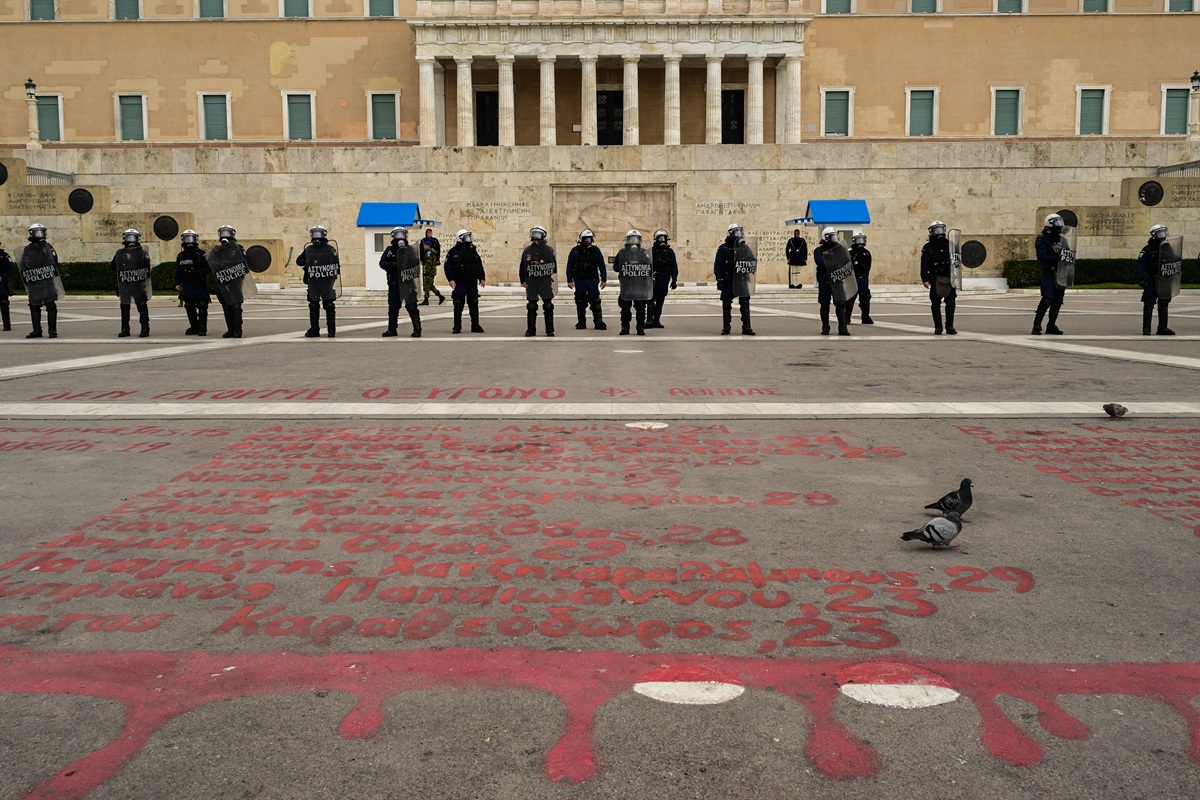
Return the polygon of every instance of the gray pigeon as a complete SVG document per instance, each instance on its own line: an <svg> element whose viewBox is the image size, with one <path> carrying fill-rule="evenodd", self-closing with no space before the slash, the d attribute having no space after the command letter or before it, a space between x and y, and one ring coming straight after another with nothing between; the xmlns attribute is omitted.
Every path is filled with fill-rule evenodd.
<svg viewBox="0 0 1200 800"><path fill-rule="evenodd" d="M970 508L973 502L972 489L973 484L970 478L963 478L958 490L949 492L938 500L924 507L926 509L932 509L945 513L955 511L961 516Z"/></svg>
<svg viewBox="0 0 1200 800"><path fill-rule="evenodd" d="M928 543L935 547L942 545L947 545L958 535L962 528L961 515L955 511L951 511L943 517L934 518L922 527L902 534L902 540L920 540Z"/></svg>

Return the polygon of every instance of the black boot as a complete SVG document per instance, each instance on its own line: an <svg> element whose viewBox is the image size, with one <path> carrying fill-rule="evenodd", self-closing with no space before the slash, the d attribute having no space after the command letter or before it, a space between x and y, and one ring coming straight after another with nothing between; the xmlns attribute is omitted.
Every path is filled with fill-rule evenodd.
<svg viewBox="0 0 1200 800"><path fill-rule="evenodd" d="M236 338L233 310L234 306L222 303L222 310L227 330L222 336L222 338Z"/></svg>
<svg viewBox="0 0 1200 800"><path fill-rule="evenodd" d="M479 299L477 295L466 298L471 322L471 333L485 333L484 329L479 322Z"/></svg>
<svg viewBox="0 0 1200 800"><path fill-rule="evenodd" d="M830 335L830 310L828 305L821 305L819 311L822 325L821 330L821 335Z"/></svg>
<svg viewBox="0 0 1200 800"><path fill-rule="evenodd" d="M190 301L185 302L185 312L189 322L189 327L184 331L185 335L198 335L200 326L198 321L196 304Z"/></svg>
<svg viewBox="0 0 1200 800"><path fill-rule="evenodd" d="M578 330L582 330L586 329L586 313L587 307L586 302L582 302L576 301L577 314L578 320L575 328Z"/></svg>
<svg viewBox="0 0 1200 800"><path fill-rule="evenodd" d="M1151 324L1153 320L1154 309L1155 305L1154 302L1143 302L1143 316L1142 335L1151 335Z"/></svg>
<svg viewBox="0 0 1200 800"><path fill-rule="evenodd" d="M554 312L552 303L546 301L543 306L546 336L551 337L555 336L554 325Z"/></svg>
<svg viewBox="0 0 1200 800"><path fill-rule="evenodd" d="M31 305L30 308L32 331L25 338L29 339L42 338L43 334L41 324L41 307Z"/></svg>
<svg viewBox="0 0 1200 800"><path fill-rule="evenodd" d="M325 305L327 328L327 334L328 338L335 338L336 332L336 308L332 301Z"/></svg>
<svg viewBox="0 0 1200 800"><path fill-rule="evenodd" d="M198 336L204 337L207 336L208 310L208 303L206 302L197 306Z"/></svg>
<svg viewBox="0 0 1200 800"><path fill-rule="evenodd" d="M598 298L590 302L593 319L593 328L596 330L607 330L607 326L604 322L602 316L602 308L600 299Z"/></svg>
<svg viewBox="0 0 1200 800"><path fill-rule="evenodd" d="M723 302L722 307L722 324L721 335L730 335L731 331L732 317L732 313L731 302Z"/></svg>
<svg viewBox="0 0 1200 800"><path fill-rule="evenodd" d="M421 301L419 305L429 305L429 294L427 291L424 295L424 299Z"/></svg>
<svg viewBox="0 0 1200 800"><path fill-rule="evenodd" d="M137 305L139 317L139 325L140 327L139 338L146 338L150 336L149 323L149 319L148 304L144 302Z"/></svg>
<svg viewBox="0 0 1200 800"><path fill-rule="evenodd" d="M380 335L383 337L396 337L398 334L398 320L399 308L394 306L389 305L388 309L387 324L387 329Z"/></svg>
<svg viewBox="0 0 1200 800"><path fill-rule="evenodd" d="M442 294L435 288L433 291L436 296L437 296L438 300L438 305L444 304L446 297Z"/></svg>
<svg viewBox="0 0 1200 800"><path fill-rule="evenodd" d="M1043 298L1037 307L1035 314L1035 318L1031 333L1033 335L1042 335L1042 322L1051 304L1050 301Z"/></svg>
<svg viewBox="0 0 1200 800"><path fill-rule="evenodd" d="M1049 310L1049 318L1046 333L1050 335L1062 335L1063 331L1057 327L1056 323L1061 307L1061 303L1052 303Z"/></svg>
<svg viewBox="0 0 1200 800"><path fill-rule="evenodd" d="M946 306L946 334L951 335L956 335L957 332L954 326L954 319L956 306L954 302L947 301Z"/></svg>
<svg viewBox="0 0 1200 800"><path fill-rule="evenodd" d="M0 322L2 322L2 329L5 331L11 331L10 303L6 299L2 302L0 302Z"/></svg>
<svg viewBox="0 0 1200 800"><path fill-rule="evenodd" d="M131 311L130 305L120 304L120 330L118 334L118 338L128 338L131 334L130 327Z"/></svg>
<svg viewBox="0 0 1200 800"><path fill-rule="evenodd" d="M320 304L309 302L309 310L310 328L304 333L305 338L318 338L320 335Z"/></svg>
<svg viewBox="0 0 1200 800"><path fill-rule="evenodd" d="M747 335L751 336L756 335L751 327L750 312L750 302L749 298L739 298L740 314L742 329L741 331L742 335Z"/></svg>
<svg viewBox="0 0 1200 800"><path fill-rule="evenodd" d="M53 339L58 337L57 324L57 318L58 312L56 302L51 302L46 305L48 334L49 338Z"/></svg>
<svg viewBox="0 0 1200 800"><path fill-rule="evenodd" d="M242 306L240 303L232 307L231 314L234 323L233 338L242 338L243 334L243 311Z"/></svg>
<svg viewBox="0 0 1200 800"><path fill-rule="evenodd" d="M465 304L465 297L452 296L453 314L453 321L452 334L460 334L461 330L463 309Z"/></svg>
<svg viewBox="0 0 1200 800"><path fill-rule="evenodd" d="M635 303L634 313L635 311L636 334L640 336L645 336L647 307L645 303Z"/></svg>
<svg viewBox="0 0 1200 800"><path fill-rule="evenodd" d="M860 297L859 303L861 314L861 324L866 325L874 325L873 320L870 316L870 299L863 299Z"/></svg>
<svg viewBox="0 0 1200 800"><path fill-rule="evenodd" d="M1168 327L1168 312L1169 300L1159 299L1157 304L1159 317L1156 335L1175 335L1175 332Z"/></svg>
<svg viewBox="0 0 1200 800"><path fill-rule="evenodd" d="M838 324L838 336L849 336L850 332L848 328L850 314L850 310L848 306L844 304L838 304L836 308L836 312Z"/></svg>
<svg viewBox="0 0 1200 800"><path fill-rule="evenodd" d="M936 303L931 303L931 308L934 325L934 331L935 335L941 335L943 331L942 312L940 304Z"/></svg>
<svg viewBox="0 0 1200 800"><path fill-rule="evenodd" d="M422 328L419 310L416 305L408 306L408 312L412 326L412 331L409 338L421 338Z"/></svg>
<svg viewBox="0 0 1200 800"><path fill-rule="evenodd" d="M537 317L536 304L532 308L527 304L527 328L525 332L525 337L532 337L536 336L536 323Z"/></svg>

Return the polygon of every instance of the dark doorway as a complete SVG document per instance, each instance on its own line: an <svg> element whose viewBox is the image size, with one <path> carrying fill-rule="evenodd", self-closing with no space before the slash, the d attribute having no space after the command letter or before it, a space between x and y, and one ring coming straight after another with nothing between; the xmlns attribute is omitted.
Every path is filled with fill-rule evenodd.
<svg viewBox="0 0 1200 800"><path fill-rule="evenodd" d="M722 144L745 144L745 89L722 89Z"/></svg>
<svg viewBox="0 0 1200 800"><path fill-rule="evenodd" d="M499 95L498 91L478 90L475 96L475 130L477 146L498 146L499 142L498 130L499 120L499 111L498 107Z"/></svg>
<svg viewBox="0 0 1200 800"><path fill-rule="evenodd" d="M621 145L623 141L623 90L603 90L597 92L597 136L599 145Z"/></svg>

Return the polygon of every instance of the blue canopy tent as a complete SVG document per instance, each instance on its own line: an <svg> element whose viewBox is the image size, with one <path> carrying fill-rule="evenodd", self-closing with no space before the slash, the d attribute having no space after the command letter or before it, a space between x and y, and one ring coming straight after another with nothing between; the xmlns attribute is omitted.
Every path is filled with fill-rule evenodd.
<svg viewBox="0 0 1200 800"><path fill-rule="evenodd" d="M865 200L811 200L808 204L805 217L788 220L784 223L788 226L801 225L839 225L848 226L870 224L871 220Z"/></svg>
<svg viewBox="0 0 1200 800"><path fill-rule="evenodd" d="M360 204L356 225L363 230L366 266L365 284L368 289L387 290L386 274L376 266L382 253L390 242L390 231L397 226L417 229L413 239L414 244L420 239L424 229L440 227L440 222L423 218L417 203L364 202Z"/></svg>

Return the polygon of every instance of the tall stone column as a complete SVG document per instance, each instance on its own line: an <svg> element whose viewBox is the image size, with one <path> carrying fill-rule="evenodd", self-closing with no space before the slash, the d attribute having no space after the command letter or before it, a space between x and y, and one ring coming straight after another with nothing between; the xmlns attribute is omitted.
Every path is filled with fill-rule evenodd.
<svg viewBox="0 0 1200 800"><path fill-rule="evenodd" d="M801 142L801 57L792 55L785 58L786 94L784 129L784 143L795 144Z"/></svg>
<svg viewBox="0 0 1200 800"><path fill-rule="evenodd" d="M597 55L586 54L580 56L582 68L581 115L581 145L597 145L597 139L596 72Z"/></svg>
<svg viewBox="0 0 1200 800"><path fill-rule="evenodd" d="M638 88L638 71L639 55L623 55L624 70L623 77L623 138L622 143L626 145L636 145L640 144Z"/></svg>
<svg viewBox="0 0 1200 800"><path fill-rule="evenodd" d="M436 58L432 56L418 56L417 60L419 68L419 139L421 147L434 147L442 144L438 140L436 109L436 93L435 72Z"/></svg>
<svg viewBox="0 0 1200 800"><path fill-rule="evenodd" d="M539 141L542 146L556 146L556 124L555 65L556 59L555 55L539 55L540 75L540 136Z"/></svg>
<svg viewBox="0 0 1200 800"><path fill-rule="evenodd" d="M721 100L722 78L722 55L706 55L707 68L706 91L706 130L705 141L709 144L721 144Z"/></svg>
<svg viewBox="0 0 1200 800"><path fill-rule="evenodd" d="M513 70L513 64L516 58L512 55L497 55L499 84L498 112L499 134L499 145L510 147L515 146L515 104Z"/></svg>
<svg viewBox="0 0 1200 800"><path fill-rule="evenodd" d="M475 133L473 104L472 64L474 59L470 56L455 56L457 79L457 146L462 147L475 146Z"/></svg>
<svg viewBox="0 0 1200 800"><path fill-rule="evenodd" d="M680 77L680 64L682 56L678 54L669 54L664 57L665 63L665 96L664 145L677 145L681 143L680 130L680 110L681 106Z"/></svg>
<svg viewBox="0 0 1200 800"><path fill-rule="evenodd" d="M763 91L764 63L765 57L760 55L750 55L748 59L749 72L748 79L746 144L762 144L764 140L763 120Z"/></svg>

